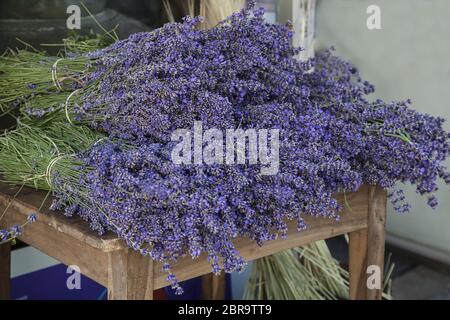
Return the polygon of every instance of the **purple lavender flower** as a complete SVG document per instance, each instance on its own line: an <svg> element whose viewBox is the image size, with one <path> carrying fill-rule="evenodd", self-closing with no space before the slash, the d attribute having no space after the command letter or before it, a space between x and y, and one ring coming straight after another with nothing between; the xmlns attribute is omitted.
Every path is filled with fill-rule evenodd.
<svg viewBox="0 0 450 320"><path fill-rule="evenodd" d="M431 196L428 200L427 202L430 207L434 209L438 206L438 201L436 197L435 196Z"/></svg>
<svg viewBox="0 0 450 320"><path fill-rule="evenodd" d="M9 230L4 229L0 229L0 242L3 242L9 239L10 235L10 234Z"/></svg>
<svg viewBox="0 0 450 320"><path fill-rule="evenodd" d="M35 222L37 219L37 217L35 213L31 213L27 218L27 221L31 223Z"/></svg>
<svg viewBox="0 0 450 320"><path fill-rule="evenodd" d="M11 238L15 238L22 234L22 228L23 230L22 226L18 225L16 225L10 228L10 232Z"/></svg>
<svg viewBox="0 0 450 320"><path fill-rule="evenodd" d="M357 69L351 64L335 56L331 50L321 51L315 58L305 62L299 62L294 56L301 50L291 46L292 33L288 25L274 25L264 22L262 10L242 10L210 30L195 29L200 18L187 18L181 23L169 24L150 33L137 33L104 49L87 54L92 60L92 71L83 78L86 83L76 111L76 119L108 134L110 140L97 144L79 158L85 164L80 168L79 187L70 185L60 176L58 199L51 207L60 209L65 205L65 215L76 214L89 222L92 229L102 233L110 229L124 239L131 248L162 262L174 289L181 292L176 276L170 272L172 264L189 253L195 259L205 252L214 272L242 270L246 264L232 242L238 236L248 237L260 245L267 241L287 236L287 221L295 220L299 231L307 227L300 214L339 220L340 207L334 197L335 193L356 191L364 183L391 189L390 198L397 212L407 212L409 208L403 192L394 188L398 182L415 184L418 193L429 196L429 206L436 207L437 201L433 195L436 191L438 178L450 183L450 176L443 163L450 153L449 134L442 129L443 119L416 112L410 108L410 101L399 102L369 101L367 96L375 91L373 85L361 79ZM192 127L194 121L203 121L205 128L280 128L280 172L273 176L258 176L258 165L174 165L170 159L170 136L174 129Z"/></svg>

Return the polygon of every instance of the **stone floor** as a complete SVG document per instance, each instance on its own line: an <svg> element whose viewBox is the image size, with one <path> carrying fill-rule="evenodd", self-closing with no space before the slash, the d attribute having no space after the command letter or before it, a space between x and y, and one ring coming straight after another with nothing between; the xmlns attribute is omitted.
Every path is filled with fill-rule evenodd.
<svg viewBox="0 0 450 320"><path fill-rule="evenodd" d="M399 276L393 278L392 289L392 296L397 300L445 300L450 300L450 275L438 271L423 265L418 265L418 266L407 272Z"/></svg>

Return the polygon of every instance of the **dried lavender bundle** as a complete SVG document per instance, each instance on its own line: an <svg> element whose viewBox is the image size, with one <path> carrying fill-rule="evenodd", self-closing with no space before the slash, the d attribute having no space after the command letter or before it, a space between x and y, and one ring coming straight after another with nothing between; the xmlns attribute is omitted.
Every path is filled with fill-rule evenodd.
<svg viewBox="0 0 450 320"><path fill-rule="evenodd" d="M79 156L83 152L102 139L102 136L86 127L76 126L63 123L54 122L49 126L38 127L20 123L17 128L0 136L0 175L4 182L21 185L16 195L26 186L48 191L59 195L59 201L64 201L65 205L76 203L80 204L86 202L84 195L85 186L80 183L80 169L83 164ZM14 226L8 230L0 230L0 243L14 239L21 233L24 226L30 222L34 222L36 218L35 214L31 214L27 222L21 225ZM0 214L0 221L8 209L8 205ZM73 190L78 190L75 196ZM71 195L66 191L72 191Z"/></svg>
<svg viewBox="0 0 450 320"><path fill-rule="evenodd" d="M390 190L398 181L415 184L418 192L429 197L429 203L433 208L437 203L434 195L439 177L449 184L450 177L443 163L450 153L449 134L442 129L443 119L415 112L407 102L368 101L367 95L374 91L373 86L362 80L354 67L326 50L307 62L300 62L294 57L300 50L291 46L292 33L289 26L267 24L261 11L248 9L234 14L214 28L207 30L196 28L201 18L186 18L183 23L169 24L150 33L138 33L103 49L74 57L70 61L84 60L83 66L65 77L69 83L48 95L40 91L24 97L15 92L0 97L4 101L20 105L25 120L38 126L55 120L82 123L107 135L108 139L77 155L83 165L76 179L64 184L64 169L56 175L55 185L67 186L56 191L55 209L65 208L66 214L77 214L90 221L92 228L100 232L110 228L143 254L165 262L169 280L178 293L182 291L170 270L171 264L188 254L195 258L206 252L215 272L241 270L245 264L232 242L238 236L246 236L260 244L286 234L286 220L298 220L298 230L306 228L301 215L339 219L339 206L332 194L357 190L363 183L376 184ZM259 176L259 165L175 165L170 158L172 132L177 128L192 128L194 121L202 121L205 128L280 129L280 154L279 173L271 176ZM399 213L409 209L397 191L392 199ZM46 100L58 97L61 107L46 110ZM76 194L81 188L83 197Z"/></svg>

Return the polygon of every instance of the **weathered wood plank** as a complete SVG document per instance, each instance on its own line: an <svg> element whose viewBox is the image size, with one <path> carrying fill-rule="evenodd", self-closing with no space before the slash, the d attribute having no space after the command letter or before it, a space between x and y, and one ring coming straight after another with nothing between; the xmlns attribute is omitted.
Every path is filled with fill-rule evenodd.
<svg viewBox="0 0 450 320"><path fill-rule="evenodd" d="M126 246L123 241L112 235L101 237L89 230L87 224L78 220L69 219L58 213L52 213L47 210L41 210L45 213L37 212L38 219L35 223L28 225L20 239L62 262L69 265L78 265L83 274L104 285L111 283L108 275L111 256L109 253L125 250ZM254 241L244 238L239 238L234 241L236 247L244 258L249 261L281 251L357 230L367 228L368 196L368 188L364 185L358 192L348 194L347 198L350 208L345 208L341 214L341 221L337 222L333 220L304 217L309 229L301 232L296 232L296 221L289 224L288 238L268 242L262 247L257 246ZM29 213L36 212L45 195L41 192L34 192L19 196L13 202L4 220L10 225L24 222ZM180 281L203 275L211 272L211 266L204 255L194 260L189 257L182 258L174 267L173 271ZM168 285L166 279L167 275L163 270L161 262L155 262L154 283L154 290ZM0 203L7 203L11 198L0 193ZM342 195L338 195L337 199L343 206L344 200Z"/></svg>
<svg viewBox="0 0 450 320"><path fill-rule="evenodd" d="M222 274L216 275L212 273L206 274L202 276L202 288L203 298L206 300L225 300L226 282L226 274L223 272L220 273Z"/></svg>
<svg viewBox="0 0 450 320"><path fill-rule="evenodd" d="M153 299L153 262L150 258L142 256L140 253L132 250L125 249L123 250L115 251L109 253L108 270L108 300L149 300Z"/></svg>
<svg viewBox="0 0 450 320"><path fill-rule="evenodd" d="M366 276L367 264L367 253L368 229L362 229L349 233L349 296L351 300L361 300L366 299L366 295L367 289L366 284L367 274Z"/></svg>
<svg viewBox="0 0 450 320"><path fill-rule="evenodd" d="M22 234L19 239L63 263L67 265L77 265L80 269L81 273L98 282L104 285L107 283L107 267L108 257L107 253L99 249L86 244L86 237L82 236L78 237L74 237L74 233L69 233L61 232L61 228L68 228L66 224L64 227L60 220L58 223L51 223L46 219L46 215L38 213L38 217L37 221L25 227ZM36 208L26 206L20 202L14 201L4 218L4 222L8 226L12 226L18 224L22 224L26 220L26 215L17 212L33 212L32 209L36 210ZM4 205L0 205L0 212L4 210Z"/></svg>
<svg viewBox="0 0 450 320"><path fill-rule="evenodd" d="M384 262L385 239L386 206L387 200L387 196L385 191L381 187L374 186L369 188L368 193L368 217L367 229L356 231L349 234L349 248L350 290L350 298L359 300L363 299L374 300L378 300L382 298L382 290ZM368 273L368 266L374 266L378 267L379 275L378 283L382 286L378 289L367 286L368 277L373 274Z"/></svg>
<svg viewBox="0 0 450 320"><path fill-rule="evenodd" d="M38 208L42 206L42 202L46 195L46 192L34 190L25 186L11 204L6 219L13 219L17 222L23 223L26 219L27 215L31 213L36 213L38 219L42 224L46 224L62 233L77 239L94 248L107 252L126 248L124 242L111 232L101 236L89 229L88 223L77 217L66 217L60 212L55 212L48 209L52 200L50 196L42 207L43 209L38 212ZM5 184L0 183L0 204L6 205L11 201L13 196L17 190Z"/></svg>
<svg viewBox="0 0 450 320"><path fill-rule="evenodd" d="M0 300L8 300L10 297L10 289L11 291L10 285L11 255L10 257L11 251L11 243L4 243L0 245Z"/></svg>
<svg viewBox="0 0 450 320"><path fill-rule="evenodd" d="M368 223L367 266L376 266L379 268L381 280L380 278L381 286L383 282L385 246L385 232L387 197L386 191L377 186L369 188L368 207ZM382 296L382 289L372 289L368 288L366 298L369 300L379 300Z"/></svg>
<svg viewBox="0 0 450 320"><path fill-rule="evenodd" d="M338 222L328 219L321 219L310 217L304 217L308 227L306 231L296 232L296 221L289 224L288 238L266 242L262 247L257 246L254 241L244 238L239 238L234 241L236 247L244 259L248 261L267 256L277 252L305 245L316 241L330 238L339 235L362 229L367 228L367 215L368 205L367 200L368 190L365 185L356 193L347 194L347 198L350 208L345 208L341 214L341 220ZM172 269L180 281L203 275L211 272L211 267L205 254L194 260L190 257L186 257L177 262ZM163 287L167 285L165 279L167 275L162 270L162 264L159 262L155 262L155 289ZM342 195L337 195L338 202L342 204L345 202Z"/></svg>

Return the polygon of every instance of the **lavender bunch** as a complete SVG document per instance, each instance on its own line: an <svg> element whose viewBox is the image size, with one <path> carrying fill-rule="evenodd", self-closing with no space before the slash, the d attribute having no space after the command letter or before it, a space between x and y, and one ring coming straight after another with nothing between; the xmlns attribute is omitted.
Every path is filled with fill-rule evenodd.
<svg viewBox="0 0 450 320"><path fill-rule="evenodd" d="M288 26L274 26L264 22L261 9L253 12L246 10L234 15L211 30L201 30L194 28L199 19L187 19L181 24L171 24L152 33L141 33L98 52L92 53L97 71L92 76L92 81L98 81L98 87L82 97L77 117L112 136L127 139L141 146L129 152L111 146L91 155L100 169L89 183L95 189L94 198L102 199L101 206L112 212L117 225L124 226L120 233L136 248L162 261L175 261L189 252L194 258L206 250L216 272L220 270L219 261L223 260L224 270L231 271L242 268L243 262L231 242L238 235L250 237L260 243L286 234L286 220L297 219L299 230L306 228L299 213L338 219L339 206L333 196L337 192L356 191L364 182L391 188L399 181L417 184L418 192L432 194L436 189L436 178L449 179L442 162L449 154L448 134L442 129L442 120L418 113L408 108L408 103L369 102L366 96L374 91L373 86L360 78L356 68L326 51L306 63L299 62L293 57L299 50L290 46L291 33ZM177 128L191 127L195 120L204 121L207 127L278 128L282 131L280 173L273 177L258 177L252 166L224 167L220 166L179 168L171 163L167 155L170 133ZM403 211L408 208L395 197L396 209ZM168 278L177 287L176 280L172 275ZM434 207L435 199L431 197L429 203Z"/></svg>
<svg viewBox="0 0 450 320"><path fill-rule="evenodd" d="M339 128L339 133L345 135L347 141L332 139L339 144L335 146L345 152L344 157L350 161L352 168L359 172L364 182L371 184L377 184L387 189L393 189L398 182L415 184L419 194L428 196L428 204L435 209L438 200L432 194L437 191L437 181L440 177L447 185L450 181L449 174L443 163L450 153L450 134L443 129L444 119L417 112L410 108L411 101L387 102L378 99L373 102L367 101L367 94L374 92L374 87L367 82L361 80L355 67L348 63L332 55L330 51L324 51L317 56L316 63L317 72L308 75L309 80L314 83L312 94L318 98L318 105L327 112L345 121L345 126L349 131ZM401 191L391 192L395 209L399 212L407 212L409 207ZM326 97L323 92L330 92L330 96ZM338 82L331 86L333 81Z"/></svg>
<svg viewBox="0 0 450 320"><path fill-rule="evenodd" d="M448 155L448 142L439 120L418 113L406 107L407 102L389 103L378 101L371 103L366 98L375 88L361 79L355 67L326 51L307 63L298 62L294 56L301 50L290 45L292 34L288 26L265 23L262 9L252 11L247 9L233 15L210 30L195 29L201 18L187 18L181 24L170 24L151 33L140 33L106 48L90 54L98 71L91 74L91 81L98 81L98 87L82 97L77 118L87 120L94 128L106 131L110 135L131 140L158 142L167 142L173 129L191 127L194 120L204 121L205 127L228 128L239 126L271 128L285 124L287 153L295 161L316 165L320 171L331 162L341 167L332 175L324 174L329 177L323 194L331 195L335 191L355 190L364 181L390 188L398 181L416 183L421 194L435 192L437 175L448 180L445 168L440 164ZM313 156L313 161L302 158L309 153L309 137L301 136L300 132L308 130L301 118L310 119L316 115L319 121L329 121L323 128L340 128L332 133L317 127L318 144L331 143L335 148L329 152L331 158L317 161L317 157L326 157L326 152ZM431 152L437 153L434 163L426 169L416 170L422 165L413 159L422 159ZM410 128L421 121L436 126L433 135L423 136L424 131ZM398 166L388 166L391 157L402 159ZM379 147L391 153L380 160ZM341 176L346 180L346 186L332 180ZM324 203L334 210L337 206L328 198ZM408 160L397 156L405 152L411 156ZM295 169L285 161L284 165L293 174ZM315 192L308 200L315 198L325 200ZM326 205L318 208L317 212L327 212ZM414 131L415 144L408 139ZM272 117L272 121L262 121L264 116ZM378 150L370 156L368 150ZM436 204L432 196L429 204ZM250 118L256 111L257 119ZM317 173L311 180L317 182ZM415 177L410 176L416 167ZM408 208L402 205L398 211ZM315 71L309 72L314 65Z"/></svg>
<svg viewBox="0 0 450 320"><path fill-rule="evenodd" d="M83 198L82 191L84 186L78 185L80 172L79 167L83 163L76 155L101 139L100 135L85 127L81 127L60 123L54 123L50 126L34 127L20 123L17 128L0 136L0 175L3 182L20 185L13 198L20 194L24 186L51 191L62 196L68 188L78 190L78 197L72 199L65 197L65 203L68 205ZM0 242L13 241L19 236L26 225L36 220L36 214L30 213L29 217L23 224L13 226L8 229L0 229ZM12 203L11 200L0 213L0 221L4 217ZM64 177L64 182L60 181L60 177Z"/></svg>
<svg viewBox="0 0 450 320"><path fill-rule="evenodd" d="M206 128L232 128L238 126L244 107L249 104L260 104L300 90L296 85L301 80L297 77L309 68L291 58L299 51L290 46L291 32L287 26L264 23L263 10L252 11L244 10L209 30L196 29L201 18L185 18L184 22L169 24L150 33L137 33L104 49L89 54L96 71L87 76L86 83L97 82L96 86L83 95L76 111L78 120L91 122L94 128L106 131L110 135L130 140L161 142L169 141L171 132L177 128L185 128L191 126L194 120L201 120Z"/></svg>
<svg viewBox="0 0 450 320"><path fill-rule="evenodd" d="M57 91L67 99L62 108L52 110L53 119L82 123L107 135L100 143L87 144L67 160L68 167L56 168L52 179L56 198L52 209L64 209L67 215L77 214L91 223L91 228L101 233L110 229L126 240L130 247L163 262L172 286L180 293L181 289L171 271L171 265L188 254L195 258L206 251L214 272L241 270L245 264L232 242L238 236L246 236L261 245L266 241L286 236L287 221L296 220L300 231L306 227L302 215L339 219L340 208L334 196L337 192L356 191L364 182L393 190L397 182L416 184L418 193L428 196L429 206L436 207L435 194L438 178L450 183L449 174L443 163L450 153L450 136L442 127L443 119L415 112L408 102L369 101L368 95L374 92L374 87L362 79L353 65L333 55L332 50L326 50L307 62L299 62L294 56L301 50L291 46L292 31L288 25L274 25L265 23L262 9L252 10L252 5L208 30L195 28L201 18L187 18L181 23L167 25L150 33L139 33L105 48L82 55L84 71L73 73L76 91ZM193 127L194 121L202 121L205 128L280 129L280 162L278 175L260 176L258 165L176 165L169 159L173 144L170 138L174 129ZM28 97L29 108L21 111L38 127L48 118L32 113L46 105L45 101ZM409 208L401 191L391 191L396 211L403 212ZM7 97L9 102L17 98L15 93ZM4 173L13 171L9 166Z"/></svg>

